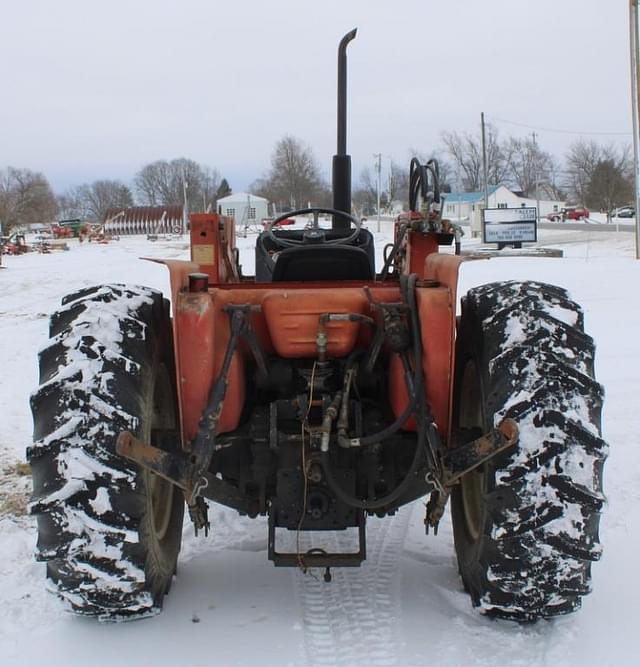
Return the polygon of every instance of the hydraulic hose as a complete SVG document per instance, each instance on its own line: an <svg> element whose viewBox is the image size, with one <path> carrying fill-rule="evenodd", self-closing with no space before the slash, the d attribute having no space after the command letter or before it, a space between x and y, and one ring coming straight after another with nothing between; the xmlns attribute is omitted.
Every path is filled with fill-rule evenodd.
<svg viewBox="0 0 640 667"><path fill-rule="evenodd" d="M360 446L367 446L378 443L394 434L400 429L415 410L417 401L417 392L415 392L411 395L411 399L402 413L393 423L376 433L366 436L360 437ZM415 379L414 381L414 388L415 386Z"/></svg>
<svg viewBox="0 0 640 667"><path fill-rule="evenodd" d="M424 445L425 432L419 431L415 454L410 468L405 477L395 489L387 495L381 498L372 501L362 500L351 495L344 490L333 476L328 452L322 452L320 460L327 483L338 499L347 505L361 509L368 510L374 510L382 508L391 504L399 498L406 491L420 464Z"/></svg>
<svg viewBox="0 0 640 667"><path fill-rule="evenodd" d="M430 160L424 165L420 164L419 160L414 157L411 161L410 166L409 189L409 207L411 211L416 212L418 205L418 197L419 195L423 203L433 204L440 204L439 166L435 159ZM429 171L432 175L433 192L429 193Z"/></svg>
<svg viewBox="0 0 640 667"><path fill-rule="evenodd" d="M433 448L433 439L440 441L437 431L433 426L433 418L426 399L423 374L421 372L416 375L415 395L422 398L417 405L417 427L419 431L428 429L433 434L433 438L426 437L427 450L430 460L431 467L434 471L438 466L437 456ZM418 278L417 274L412 274L405 280L401 279L401 288L410 307L412 328L417 360L422 360L422 344L418 314L415 288Z"/></svg>
<svg viewBox="0 0 640 667"><path fill-rule="evenodd" d="M401 288L410 308L412 324L415 361L414 382L414 390L412 398L402 415L390 426L378 433L360 439L361 444L372 444L378 442L399 429L415 408L417 423L417 439L415 452L411 465L404 478L393 491L381 498L374 500L362 500L351 495L342 488L333 475L328 451L321 452L320 462L324 472L327 483L338 499L350 506L366 510L376 510L390 505L405 493L409 487L418 469L425 451L425 445L427 426L426 398L424 394L424 383L422 377L422 348L415 295L415 288L418 276L412 273L406 280L401 280ZM369 438L371 442L364 442Z"/></svg>
<svg viewBox="0 0 640 667"><path fill-rule="evenodd" d="M407 385L411 398L405 409L393 423L377 433L360 438L360 446L366 446L378 443L396 433L404 424L413 412L418 404L423 387L422 368L422 346L415 300L415 288L418 277L416 273L409 276L401 276L400 281L401 291L403 298L410 308L414 350L415 363L413 389L407 380ZM406 369L409 364L405 354L402 359Z"/></svg>
<svg viewBox="0 0 640 667"><path fill-rule="evenodd" d="M388 276L391 265L395 260L405 236L408 228L408 224L404 224L399 227L397 239L393 245L391 250L387 256L380 274L380 279L384 281Z"/></svg>

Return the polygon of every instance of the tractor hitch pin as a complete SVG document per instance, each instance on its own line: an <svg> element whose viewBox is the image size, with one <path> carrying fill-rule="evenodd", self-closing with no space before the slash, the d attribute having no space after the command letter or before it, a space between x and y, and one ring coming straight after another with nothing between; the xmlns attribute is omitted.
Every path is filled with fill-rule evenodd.
<svg viewBox="0 0 640 667"><path fill-rule="evenodd" d="M210 523L208 519L208 508L205 500L201 496L197 496L194 503L188 505L189 516L194 526L195 537L200 529L204 530L205 537L207 537L210 529Z"/></svg>

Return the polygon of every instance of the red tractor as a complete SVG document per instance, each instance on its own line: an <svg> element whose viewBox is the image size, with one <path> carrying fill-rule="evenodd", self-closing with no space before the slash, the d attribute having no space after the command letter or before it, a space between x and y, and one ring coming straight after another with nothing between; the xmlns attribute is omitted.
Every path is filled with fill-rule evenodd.
<svg viewBox="0 0 640 667"><path fill-rule="evenodd" d="M73 229L69 226L62 225L55 223L51 225L51 232L54 239L68 239L73 237L74 235Z"/></svg>
<svg viewBox="0 0 640 667"><path fill-rule="evenodd" d="M267 517L268 556L276 566L320 568L330 582L331 568L359 566L366 557L366 518L391 516L402 506L426 497L425 529L434 533L450 502L459 572L473 603L488 614L526 622L573 611L590 588L590 563L599 557L598 523L602 504L602 467L607 448L600 436L601 386L593 379L594 343L583 331L583 313L562 288L535 282L499 282L473 289L463 298L460 318L456 316L458 270L465 257L446 251L455 240L455 229L441 218L437 163L411 161L410 212L400 217L381 272L375 271L373 237L350 212L350 158L346 152L346 48L356 31L344 36L339 48L338 152L333 159L333 207L290 211L285 216L312 215L308 229L279 228L277 218L256 238L256 276L241 275L233 219L207 214L191 215L191 261L165 260L171 279L171 303L151 288L121 285L90 286L67 296L51 319L49 345L40 352L40 386L31 399L36 432L28 453L34 484L31 511L38 518L38 557L45 562L53 588L78 613L110 618L134 617L159 611L176 570L185 506L196 531L216 533L208 514L210 502L225 505L248 517ZM281 548L282 533L349 531L354 535L353 547L343 552ZM319 214L333 216L330 230L320 227Z"/></svg>
<svg viewBox="0 0 640 667"><path fill-rule="evenodd" d="M2 254L13 255L17 255L26 254L30 249L29 245L26 242L24 234L18 233L14 233L6 237L0 237L0 243Z"/></svg>

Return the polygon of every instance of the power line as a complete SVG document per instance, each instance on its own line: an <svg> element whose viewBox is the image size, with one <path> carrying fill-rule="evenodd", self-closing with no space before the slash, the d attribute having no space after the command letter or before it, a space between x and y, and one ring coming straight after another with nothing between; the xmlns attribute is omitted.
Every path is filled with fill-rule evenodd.
<svg viewBox="0 0 640 667"><path fill-rule="evenodd" d="M592 132L550 128L544 127L534 126L492 116L492 120L528 129L560 134L579 135L602 136L631 136L633 132L612 132L590 131Z"/></svg>

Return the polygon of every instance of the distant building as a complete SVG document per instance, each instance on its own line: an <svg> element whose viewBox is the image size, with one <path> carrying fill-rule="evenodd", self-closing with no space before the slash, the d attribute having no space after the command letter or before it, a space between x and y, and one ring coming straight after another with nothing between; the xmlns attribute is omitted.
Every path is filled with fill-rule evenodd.
<svg viewBox="0 0 640 667"><path fill-rule="evenodd" d="M107 210L103 223L105 232L118 235L155 234L183 233L187 227L182 206L178 205L171 206L155 206L120 208L112 208Z"/></svg>
<svg viewBox="0 0 640 667"><path fill-rule="evenodd" d="M256 224L260 224L263 219L268 217L268 209L269 203L267 199L256 195L244 192L240 192L229 195L218 200L217 203L218 213L221 215L235 218L235 222L238 227Z"/></svg>
<svg viewBox="0 0 640 667"><path fill-rule="evenodd" d="M465 220L473 218L484 205L484 191L477 192L454 192L443 194L445 201L443 214L444 218ZM503 185L494 185L488 187L488 208L507 208L536 207L537 203L535 198L521 196ZM552 212L558 211L565 206L565 202L556 200L540 199L539 217L543 217Z"/></svg>

